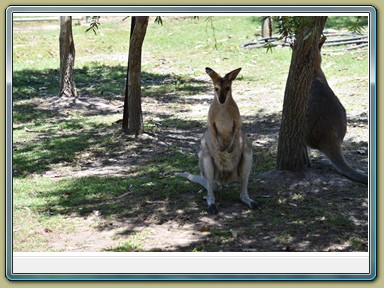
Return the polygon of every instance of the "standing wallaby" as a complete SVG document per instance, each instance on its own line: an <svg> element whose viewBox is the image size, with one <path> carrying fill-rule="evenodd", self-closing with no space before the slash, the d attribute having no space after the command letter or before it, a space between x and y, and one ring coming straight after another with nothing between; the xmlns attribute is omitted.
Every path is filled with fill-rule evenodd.
<svg viewBox="0 0 384 288"><path fill-rule="evenodd" d="M339 172L353 180L363 183L368 183L368 176L357 171L350 167L345 160L341 148L342 143L347 130L347 121L345 109L328 84L325 76L321 68L321 48L325 41L325 37L323 37L320 42L314 63L314 75L310 91L308 102L304 135L304 139L307 145L311 148L317 149L324 153L331 161Z"/></svg>
<svg viewBox="0 0 384 288"><path fill-rule="evenodd" d="M201 149L198 154L201 175L195 175L188 173L176 173L176 175L184 177L191 181L199 184L205 187L207 191L207 200L209 212L216 215L218 211L215 201L214 190L220 185L240 179L241 190L240 193L240 199L252 209L258 208L257 203L250 198L248 194L248 181L251 170L252 162L252 144L241 129L241 123L239 109L232 97L231 87L233 79L235 80L241 68L232 71L222 77L210 68L205 68L206 72L212 80L214 87L215 95L208 112L208 128L201 140Z"/></svg>

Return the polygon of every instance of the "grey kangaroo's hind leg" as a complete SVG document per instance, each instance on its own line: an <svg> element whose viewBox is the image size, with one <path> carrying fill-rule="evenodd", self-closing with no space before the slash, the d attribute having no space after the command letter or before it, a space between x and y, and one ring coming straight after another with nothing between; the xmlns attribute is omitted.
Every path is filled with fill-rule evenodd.
<svg viewBox="0 0 384 288"><path fill-rule="evenodd" d="M248 190L248 182L251 170L252 162L252 152L248 151L244 151L242 155L242 158L240 164L239 170L240 184L241 184L240 199L252 209L258 209L260 210L258 203L249 197Z"/></svg>

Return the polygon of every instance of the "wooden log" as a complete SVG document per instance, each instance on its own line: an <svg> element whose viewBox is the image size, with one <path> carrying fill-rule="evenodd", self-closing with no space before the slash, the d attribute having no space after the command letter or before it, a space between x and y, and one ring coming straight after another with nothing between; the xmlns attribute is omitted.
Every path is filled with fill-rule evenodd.
<svg viewBox="0 0 384 288"><path fill-rule="evenodd" d="M368 43L368 35L359 35L361 36L356 36L345 38L329 39L330 37L325 42L324 46L334 46L347 45L351 45L355 44L359 46L365 43ZM266 46L265 44L269 42L273 42L270 44L274 47L279 46L290 46L289 42L283 41L285 42L279 41L280 37L274 36L276 37L269 37L263 38L253 41L251 41L241 45L241 48L245 48L249 49L254 48L265 48ZM335 33L331 35L346 36L351 36L357 34L347 33Z"/></svg>
<svg viewBox="0 0 384 288"><path fill-rule="evenodd" d="M368 38L368 35L362 35L364 36L359 36L347 38L343 38L331 39L328 40L328 38L325 43L330 43L334 42L345 41L358 40Z"/></svg>
<svg viewBox="0 0 384 288"><path fill-rule="evenodd" d="M366 43L364 43L359 45L348 47L346 47L345 50L351 50L361 48L366 47L370 44Z"/></svg>
<svg viewBox="0 0 384 288"><path fill-rule="evenodd" d="M324 36L328 37L337 36L349 36L356 35L351 32L337 32L335 33L324 33Z"/></svg>
<svg viewBox="0 0 384 288"><path fill-rule="evenodd" d="M257 44L269 42L273 42L279 39L279 37L266 37L268 38L263 38L253 41L248 42L241 45L242 48L244 48L251 45L257 45Z"/></svg>
<svg viewBox="0 0 384 288"><path fill-rule="evenodd" d="M337 46L351 44L357 44L366 43L369 41L365 40L356 40L352 41L342 41L338 42L330 43L325 42L323 46Z"/></svg>

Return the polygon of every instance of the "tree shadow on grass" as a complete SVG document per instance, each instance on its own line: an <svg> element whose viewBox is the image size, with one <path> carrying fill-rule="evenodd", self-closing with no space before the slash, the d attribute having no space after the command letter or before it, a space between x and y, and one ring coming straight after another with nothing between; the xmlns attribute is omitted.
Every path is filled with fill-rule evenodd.
<svg viewBox="0 0 384 288"><path fill-rule="evenodd" d="M63 115L60 111L40 108L37 103L26 103L14 102L13 109L13 119L14 123L22 123L29 124L33 123L35 127L36 126L41 126L47 121L51 119L63 116Z"/></svg>
<svg viewBox="0 0 384 288"><path fill-rule="evenodd" d="M314 177L314 181L310 182L296 179L292 185L272 186L253 176L250 180L249 190L252 197L261 204L262 211L252 211L239 200L239 186L235 183L215 193L220 213L214 216L209 216L203 194L198 193L200 186L174 176L172 172L187 171L198 174L198 159L194 149L199 147L197 133L204 131L204 127L198 126L192 121L178 119L163 125L161 130L150 132L150 137L132 141L137 144L128 149L121 155L122 145L127 138L111 140L109 136L115 134L117 128L105 127L95 127L88 130L89 138L68 139L69 135L57 138L45 144L61 148L67 140L86 143L68 153L71 157L81 150L93 149L93 145L98 146L98 158L107 153L104 160L98 159L102 166L107 166L114 162L121 170L128 169L127 174L120 176L111 175L75 177L60 180L38 196L50 199L36 209L41 213L47 215L62 215L82 217L90 217L97 214L99 223L97 227L100 231L111 230L118 236L129 238L147 229L150 233L142 238L143 244L136 246L125 244L106 249L110 251L282 251L367 251L367 223L366 188L353 183L343 186L330 186L327 181L335 176ZM270 115L269 121L259 115L244 119L246 129L252 138L256 135L270 136L276 132L278 115ZM272 143L267 141L259 143L255 150L267 151ZM180 243L169 241L168 237L182 237L191 237L189 241ZM256 166L263 165L272 159L256 159ZM56 154L46 155L46 159L54 159ZM109 149L114 146L121 146L115 151ZM257 124L254 131L252 123Z"/></svg>
<svg viewBox="0 0 384 288"><path fill-rule="evenodd" d="M262 212L249 210L239 199L238 184L231 185L216 193L220 213L215 216L209 216L203 194L198 193L200 186L173 176L173 172L187 171L199 174L197 154L200 137L205 129L205 123L166 115L160 117L159 125L147 130L149 137L135 141L122 134L117 126L83 124L82 119L67 119L62 115L52 123L53 127L62 125L62 132L55 128L38 134L31 142L15 144L14 159L15 176L20 177L49 171L53 165L63 162L66 167L75 167L79 169L74 174L91 170L100 172L109 167L125 172L115 177L116 170L102 174L87 173L53 181L51 185L37 195L44 198L44 203L35 210L44 215L60 215L82 217L99 216L98 230L114 230L117 226L116 235L130 236L146 228L153 231L153 237L173 237L181 228L185 233L196 236L190 242L181 244L174 242L171 247L155 241L150 245L136 248L128 245L113 247L112 251L132 251L136 249L144 251L366 251L367 225L366 188L356 185L333 187L320 181L314 184L305 182L287 187L283 185L272 189L257 178L256 173L273 168L275 156L274 152L280 121L280 113L268 114L261 110L252 117L244 117L244 129L255 144L255 165L249 187L250 195L262 205ZM206 91L208 85L197 82L196 91L190 92L186 83L180 83L179 91L187 90L184 99L179 97L172 86L181 79L167 80L169 76L145 75L144 82L150 95L160 101L188 101L192 104L202 100L188 96ZM30 122L43 123L49 120L53 112L41 111L37 105L16 102L35 97L48 97L51 87L38 94L21 95L18 90L15 96L15 120L24 123ZM112 84L104 82L109 73L116 73L114 79L124 86L125 67L103 68L92 71L96 85L90 90L82 88L84 93L98 93L110 99L121 99L121 93L116 90L103 90ZM157 233L161 227L169 228L170 234ZM173 90L167 90L163 87L169 80ZM88 152L94 156L84 159L80 156ZM40 81L38 77L33 79L34 86ZM84 71L88 79L90 72ZM46 72L45 77L53 76ZM26 116L31 109L30 116Z"/></svg>
<svg viewBox="0 0 384 288"><path fill-rule="evenodd" d="M31 130L30 133L34 135L33 139L27 142L15 142L13 152L13 170L14 176L20 176L24 177L34 173L41 173L51 168L51 166L60 162L67 163L73 163L78 153L87 149L104 141L98 134L103 130L102 125L98 125L98 127L88 128L84 128L84 122L79 119L60 119L52 125L57 126L51 130L42 131L36 130ZM63 130L67 132L59 132ZM94 133L97 129L98 133ZM36 121L35 123L41 123ZM104 130L108 128L104 127Z"/></svg>
<svg viewBox="0 0 384 288"><path fill-rule="evenodd" d="M101 97L107 100L122 100L125 92L126 70L126 66L110 66L92 63L81 68L74 69L74 77L77 89L80 97ZM182 96L198 95L208 90L207 82L199 80L189 76L172 74L155 74L142 71L142 97L153 97L159 101L170 102L177 101ZM44 99L57 96L59 91L59 73L58 69L35 70L26 69L19 71L13 71L13 101L28 100L38 98Z"/></svg>
<svg viewBox="0 0 384 288"><path fill-rule="evenodd" d="M296 189L271 191L254 181L250 189L255 200L262 204L262 211L251 211L238 200L238 185L232 185L216 193L220 213L216 216L208 215L205 202L200 194L195 192L199 189L196 185L167 174L165 168L177 170L185 166L186 157L172 155L153 159L151 165L141 167L144 171L139 176L113 177L86 177L63 180L58 189L51 189L48 196L56 200L38 209L43 213L88 217L96 213L99 217L98 230L115 230L117 235L128 238L147 229L153 234L142 239L142 243L149 239L155 242L134 248L124 245L110 248L109 251L225 251L254 251L367 251L366 243L367 235L367 212L365 194L361 189L349 187L348 201L342 191L329 189L311 193L303 193L297 185ZM178 233L183 232L194 236L192 241L181 244L165 239L164 228L168 231L167 237L179 237ZM172 246L164 246L165 242L170 242ZM156 237L156 241L150 237Z"/></svg>

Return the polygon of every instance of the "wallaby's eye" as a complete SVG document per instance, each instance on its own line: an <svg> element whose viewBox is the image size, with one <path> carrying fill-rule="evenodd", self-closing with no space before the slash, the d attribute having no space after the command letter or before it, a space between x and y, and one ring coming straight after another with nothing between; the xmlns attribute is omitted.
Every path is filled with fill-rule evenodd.
<svg viewBox="0 0 384 288"><path fill-rule="evenodd" d="M217 93L219 90L219 89L220 88L216 87L214 88Z"/></svg>

